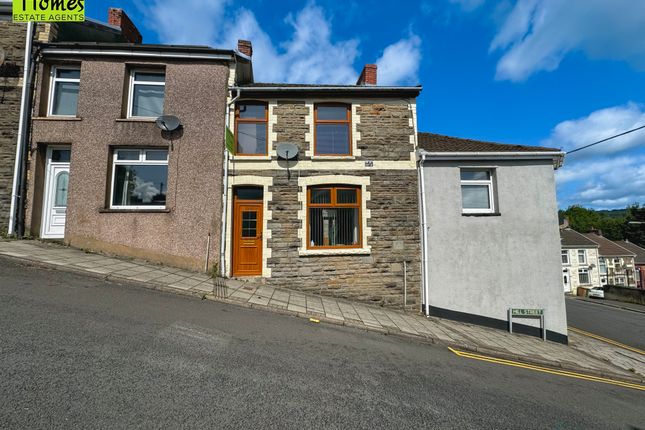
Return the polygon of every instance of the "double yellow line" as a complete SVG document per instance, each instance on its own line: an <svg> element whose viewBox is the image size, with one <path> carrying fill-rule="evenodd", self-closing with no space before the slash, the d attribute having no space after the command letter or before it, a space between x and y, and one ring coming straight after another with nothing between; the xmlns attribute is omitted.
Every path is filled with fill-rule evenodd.
<svg viewBox="0 0 645 430"><path fill-rule="evenodd" d="M518 362L514 361L457 350L449 347L448 349L459 357L467 358L499 364L531 370L557 375L596 382L619 386L638 390L645 391L645 385L620 381L596 376L563 370L557 370L545 367Z"/></svg>
<svg viewBox="0 0 645 430"><path fill-rule="evenodd" d="M573 327L569 326L568 329L573 332L596 339L615 346L637 353L641 355L645 355L645 351L639 349L628 345L623 344L614 340L603 337L593 333L587 332L583 330Z"/></svg>

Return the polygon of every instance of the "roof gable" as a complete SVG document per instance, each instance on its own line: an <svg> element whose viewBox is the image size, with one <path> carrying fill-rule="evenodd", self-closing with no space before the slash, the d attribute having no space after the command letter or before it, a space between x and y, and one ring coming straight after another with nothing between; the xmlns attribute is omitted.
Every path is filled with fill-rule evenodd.
<svg viewBox="0 0 645 430"><path fill-rule="evenodd" d="M597 248L600 246L598 244L580 233L574 230L568 228L566 229L561 229L560 232L561 243L563 247L574 248L578 247L581 248Z"/></svg>

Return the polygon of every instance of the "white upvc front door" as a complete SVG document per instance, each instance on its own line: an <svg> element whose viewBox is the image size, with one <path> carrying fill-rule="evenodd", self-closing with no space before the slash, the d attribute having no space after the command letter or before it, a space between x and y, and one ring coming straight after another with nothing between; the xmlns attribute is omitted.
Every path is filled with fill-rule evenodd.
<svg viewBox="0 0 645 430"><path fill-rule="evenodd" d="M567 268L563 269L563 280L564 292L566 293L571 292L570 277L569 270L570 269Z"/></svg>
<svg viewBox="0 0 645 430"><path fill-rule="evenodd" d="M46 167L43 208L42 217L41 238L50 239L54 239L63 238L65 229L68 188L69 180L70 158L71 151L69 147L50 146L47 150L47 154Z"/></svg>

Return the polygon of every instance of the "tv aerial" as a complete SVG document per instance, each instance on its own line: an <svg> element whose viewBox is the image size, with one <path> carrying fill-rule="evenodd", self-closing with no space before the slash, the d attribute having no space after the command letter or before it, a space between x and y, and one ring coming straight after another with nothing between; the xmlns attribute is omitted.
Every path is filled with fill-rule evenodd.
<svg viewBox="0 0 645 430"><path fill-rule="evenodd" d="M286 161L287 171L288 175L288 179L290 179L289 161L298 158L298 146L292 143L281 143L277 145L276 151L278 159L282 159Z"/></svg>

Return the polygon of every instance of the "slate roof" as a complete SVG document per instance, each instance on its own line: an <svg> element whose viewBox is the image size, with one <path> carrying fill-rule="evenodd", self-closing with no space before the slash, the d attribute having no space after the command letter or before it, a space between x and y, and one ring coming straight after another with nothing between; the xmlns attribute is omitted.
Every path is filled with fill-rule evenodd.
<svg viewBox="0 0 645 430"><path fill-rule="evenodd" d="M635 253L623 247L617 243L610 240L604 237L594 233L584 233L583 235L589 239L593 241L599 245L599 255L602 256L620 257L621 256L635 256Z"/></svg>
<svg viewBox="0 0 645 430"><path fill-rule="evenodd" d="M418 147L429 152L560 152L560 149L537 146L533 146L509 144L505 144L461 138L447 136L438 134L423 132L418 132Z"/></svg>
<svg viewBox="0 0 645 430"><path fill-rule="evenodd" d="M568 228L566 229L560 229L561 246L569 248L588 248L590 247L597 248L600 246L598 244L577 231Z"/></svg>
<svg viewBox="0 0 645 430"><path fill-rule="evenodd" d="M616 241L620 246L636 254L635 263L638 264L645 264L645 249L633 243L626 241Z"/></svg>

